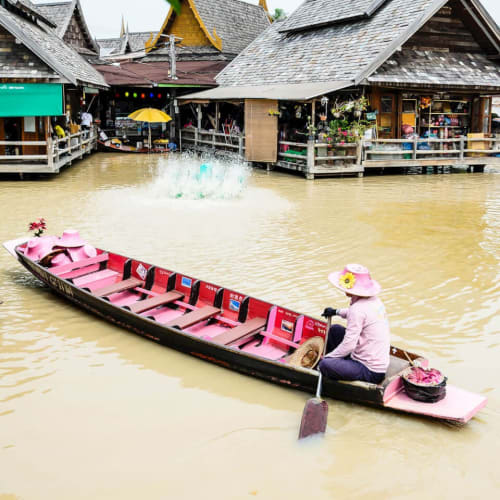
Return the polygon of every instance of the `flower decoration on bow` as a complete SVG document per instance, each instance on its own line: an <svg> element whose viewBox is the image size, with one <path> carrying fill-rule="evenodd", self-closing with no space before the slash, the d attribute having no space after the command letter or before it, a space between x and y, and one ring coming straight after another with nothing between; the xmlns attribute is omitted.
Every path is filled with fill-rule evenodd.
<svg viewBox="0 0 500 500"><path fill-rule="evenodd" d="M347 272L347 273L342 276L341 276L339 281L341 286L344 288L348 289L352 289L355 284L356 280L355 276L350 272Z"/></svg>
<svg viewBox="0 0 500 500"><path fill-rule="evenodd" d="M39 237L43 234L46 229L46 222L44 218L38 218L35 222L31 222L29 225L29 231L34 231L34 235L35 237Z"/></svg>

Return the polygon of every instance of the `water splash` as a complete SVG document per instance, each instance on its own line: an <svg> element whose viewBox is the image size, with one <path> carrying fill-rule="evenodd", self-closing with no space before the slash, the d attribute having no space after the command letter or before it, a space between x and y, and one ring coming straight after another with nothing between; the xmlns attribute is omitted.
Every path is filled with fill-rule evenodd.
<svg viewBox="0 0 500 500"><path fill-rule="evenodd" d="M205 199L232 199L240 197L247 187L247 182L252 169L243 161L222 159L207 155L199 156L185 153L180 155L173 155L164 161L165 170L162 175L161 182L165 189L164 194L170 198L194 200Z"/></svg>

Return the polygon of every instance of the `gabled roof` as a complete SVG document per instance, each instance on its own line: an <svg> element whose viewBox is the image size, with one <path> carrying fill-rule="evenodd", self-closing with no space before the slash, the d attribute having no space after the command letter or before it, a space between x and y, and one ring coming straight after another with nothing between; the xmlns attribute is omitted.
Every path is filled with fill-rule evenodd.
<svg viewBox="0 0 500 500"><path fill-rule="evenodd" d="M56 27L56 33L63 40L69 27L72 19L75 16L84 35L87 43L91 48L94 53L98 54L98 47L92 35L88 26L79 0L69 0L71 1L40 3L36 5L37 10L54 23ZM83 49L82 47L74 47L78 50Z"/></svg>
<svg viewBox="0 0 500 500"><path fill-rule="evenodd" d="M264 30L270 25L267 13L261 5L253 5L241 0L182 0L182 8L190 8L201 29L205 34L210 44L219 51L232 54L238 54L246 47ZM158 35L152 44L152 48L163 43L159 35L168 34L171 26L177 15L172 7Z"/></svg>
<svg viewBox="0 0 500 500"><path fill-rule="evenodd" d="M240 86L291 84L297 84L311 82L350 82L351 86L364 82L449 1L445 0L388 0L369 17L300 31L283 33L281 29L286 22L276 22L257 39L217 76L217 83L223 87ZM478 31L484 32L493 55L499 53L498 47L499 35L492 26L486 27L486 19L482 19L479 11L475 8L476 0L458 0L474 10L474 15L478 20L475 25ZM335 10L355 5L358 0L314 0ZM307 0L304 5L309 5L312 0ZM297 12L304 11L300 6Z"/></svg>
<svg viewBox="0 0 500 500"><path fill-rule="evenodd" d="M299 31L351 20L371 17L378 8L389 0L356 0L331 2L330 0L306 0L280 27L279 32Z"/></svg>
<svg viewBox="0 0 500 500"><path fill-rule="evenodd" d="M6 0L11 6L16 8L20 10L27 15L43 22L51 27L55 27L54 23L51 20L44 16L44 14L38 10L37 6L33 4L30 0Z"/></svg>
<svg viewBox="0 0 500 500"><path fill-rule="evenodd" d="M105 80L98 72L71 47L61 40L51 28L39 25L9 9L0 6L0 25L10 33L35 55L64 79L73 84L91 85L101 87L107 87Z"/></svg>
<svg viewBox="0 0 500 500"><path fill-rule="evenodd" d="M117 38L98 39L97 43L100 48L100 52L103 57L122 55L126 54L128 48L128 52L137 53L144 52L145 50L146 43L158 35L156 32L134 32L130 33L125 30L121 37Z"/></svg>

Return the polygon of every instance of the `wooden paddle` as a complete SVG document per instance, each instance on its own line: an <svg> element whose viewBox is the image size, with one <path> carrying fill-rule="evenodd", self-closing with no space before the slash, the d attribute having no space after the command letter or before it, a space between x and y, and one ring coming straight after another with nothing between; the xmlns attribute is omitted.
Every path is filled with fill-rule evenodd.
<svg viewBox="0 0 500 500"><path fill-rule="evenodd" d="M308 400L306 404L303 412L298 440L317 434L324 434L326 429L328 414L328 406L325 400L321 399L322 373L319 372L318 382L316 396ZM327 317L327 328L325 336L325 341L324 345L323 356L325 355L327 346L328 336L331 325L331 317Z"/></svg>

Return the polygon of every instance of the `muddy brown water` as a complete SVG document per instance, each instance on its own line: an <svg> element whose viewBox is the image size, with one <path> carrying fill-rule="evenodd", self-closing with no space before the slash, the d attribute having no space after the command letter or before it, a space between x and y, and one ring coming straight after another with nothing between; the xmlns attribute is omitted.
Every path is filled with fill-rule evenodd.
<svg viewBox="0 0 500 500"><path fill-rule="evenodd" d="M344 306L347 301L328 284L326 274L350 261L366 264L384 287L383 298L390 316L393 344L424 354L449 377L449 382L489 397L488 406L464 428L458 429L435 422L331 400L326 438L301 444L296 439L306 394L242 376L147 341L80 310L52 294L2 250L0 258L0 370L0 499L107 499L374 498L496 498L500 485L496 464L500 432L500 173L492 171L482 174L391 176L309 181L285 174L254 171L242 197L229 200L184 200L165 197L168 164L157 158L100 155L74 165L56 177L22 181L0 179L1 241L26 235L26 225L37 216L46 217L51 233L75 226L90 242L317 316L325 306Z"/></svg>

